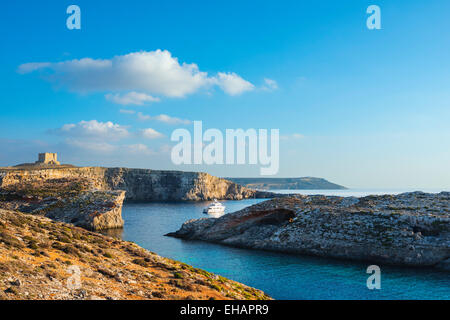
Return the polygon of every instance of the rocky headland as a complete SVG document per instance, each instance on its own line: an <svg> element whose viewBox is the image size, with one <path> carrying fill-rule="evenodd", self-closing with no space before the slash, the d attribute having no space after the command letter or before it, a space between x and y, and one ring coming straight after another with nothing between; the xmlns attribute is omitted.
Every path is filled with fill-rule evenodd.
<svg viewBox="0 0 450 320"><path fill-rule="evenodd" d="M362 260L378 263L419 267L435 267L450 271L450 193L430 194L415 192L398 195L368 196L363 198L318 196L298 196L268 200L216 219L208 218L187 221L178 231L168 235L184 239L200 240L239 247L353 260Z"/></svg>
<svg viewBox="0 0 450 320"><path fill-rule="evenodd" d="M271 299L261 291L176 261L164 258L141 248L134 243L122 241L67 224L55 221L42 216L35 216L14 211L0 209L0 300L43 300L104 299L111 300L134 299L226 299Z"/></svg>
<svg viewBox="0 0 450 320"><path fill-rule="evenodd" d="M308 177L302 177L298 178L226 178L226 179L249 188L261 190L295 190L293 189L302 190L327 190L331 189L335 190L346 189L345 187L328 181L322 178Z"/></svg>
<svg viewBox="0 0 450 320"><path fill-rule="evenodd" d="M163 171L144 169L89 167L61 167L49 168L31 167L26 169L16 168L6 168L0 169L0 190L8 189L12 190L19 189L23 190L25 185L37 191L42 183L49 181L76 181L84 185L85 189L111 191L121 190L126 192L125 201L140 201L144 202L155 201L201 201L217 199L238 200L250 198L271 198L275 194L268 192L263 192L250 189L227 180L199 172Z"/></svg>

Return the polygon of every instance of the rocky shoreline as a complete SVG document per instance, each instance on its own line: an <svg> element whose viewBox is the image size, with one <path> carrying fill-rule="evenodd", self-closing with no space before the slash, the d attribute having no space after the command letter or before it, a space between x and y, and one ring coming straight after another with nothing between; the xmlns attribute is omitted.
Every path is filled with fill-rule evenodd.
<svg viewBox="0 0 450 320"><path fill-rule="evenodd" d="M434 267L450 271L450 193L430 194L415 192L398 195L370 196L361 198L320 196L299 196L269 200L216 219L206 218L188 221L177 231L167 235L190 240L199 240L245 248L258 249L352 260L362 260L377 263L416 267Z"/></svg>

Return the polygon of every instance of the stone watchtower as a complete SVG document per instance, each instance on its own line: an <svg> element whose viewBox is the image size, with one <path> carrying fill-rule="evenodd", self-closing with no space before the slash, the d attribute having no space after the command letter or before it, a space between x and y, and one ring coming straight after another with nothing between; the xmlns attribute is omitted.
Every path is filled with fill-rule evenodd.
<svg viewBox="0 0 450 320"><path fill-rule="evenodd" d="M60 164L57 160L57 153L40 153L38 157L38 162L37 160L36 164L45 164L60 165Z"/></svg>

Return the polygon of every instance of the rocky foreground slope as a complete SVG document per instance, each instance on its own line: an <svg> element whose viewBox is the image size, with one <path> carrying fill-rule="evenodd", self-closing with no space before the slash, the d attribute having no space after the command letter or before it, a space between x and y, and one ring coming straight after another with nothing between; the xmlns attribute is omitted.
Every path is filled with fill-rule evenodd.
<svg viewBox="0 0 450 320"><path fill-rule="evenodd" d="M246 188L227 180L212 176L206 173L171 171L162 171L145 169L112 168L94 167L59 167L54 168L8 168L0 169L0 190L21 188L25 185L38 189L45 181L68 180L79 181L79 183L88 185L90 189L109 191L121 190L126 192L126 201L194 201L220 199L239 200L249 198L270 198L274 194L267 192L261 192Z"/></svg>
<svg viewBox="0 0 450 320"><path fill-rule="evenodd" d="M270 299L263 292L179 262L164 258L143 249L132 243L118 240L40 216L25 215L19 212L0 209L0 300L9 299L180 299Z"/></svg>
<svg viewBox="0 0 450 320"><path fill-rule="evenodd" d="M168 235L180 238L200 240L241 247L355 260L364 260L381 263L411 266L434 266L450 271L450 193L430 194L416 192L398 195L372 196L360 198L348 197L302 196L275 199L266 201L216 219L201 219L188 221L176 232Z"/></svg>

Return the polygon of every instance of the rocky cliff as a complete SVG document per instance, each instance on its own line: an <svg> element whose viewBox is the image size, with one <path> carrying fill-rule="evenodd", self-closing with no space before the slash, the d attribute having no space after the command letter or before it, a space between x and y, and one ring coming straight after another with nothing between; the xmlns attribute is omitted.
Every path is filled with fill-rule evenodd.
<svg viewBox="0 0 450 320"><path fill-rule="evenodd" d="M108 229L123 227L124 222L122 218L122 206L125 195L125 191L78 190L75 186L69 187L62 181L57 180L52 182L46 181L39 187L43 189L33 189L28 186L24 189L4 189L0 191L0 208L22 212L35 215L40 215L45 216L54 220L69 223L90 230L98 231Z"/></svg>
<svg viewBox="0 0 450 320"><path fill-rule="evenodd" d="M104 170L104 176L106 187L111 190L125 190L127 193L126 200L135 201L195 201L219 199L238 200L249 198L259 197L268 198L273 196L273 193L261 192L246 188L227 180L212 176L206 173L173 171L159 171L144 169L108 168Z"/></svg>
<svg viewBox="0 0 450 320"><path fill-rule="evenodd" d="M26 185L39 186L43 181L68 180L77 180L88 189L107 190L121 190L126 191L126 201L190 201L222 199L238 200L248 198L268 198L273 197L273 193L255 191L226 180L212 176L206 173L185 172L177 171L161 171L145 169L111 168L93 167L83 167L79 168L17 169L6 169L0 170L0 189L14 189Z"/></svg>
<svg viewBox="0 0 450 320"><path fill-rule="evenodd" d="M361 198L347 197L301 196L269 200L217 219L203 219L187 221L177 232L168 235L186 239L194 239L241 247L355 260L366 260L371 262L411 266L434 266L450 271L450 193L430 194L417 192L398 195L370 196Z"/></svg>
<svg viewBox="0 0 450 320"><path fill-rule="evenodd" d="M263 292L236 282L187 265L179 262L161 257L132 243L118 240L40 216L34 216L14 211L0 209L0 300L10 299L14 300L35 299L55 300L80 299L134 299L218 299L222 300L233 299L271 299Z"/></svg>

